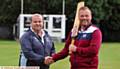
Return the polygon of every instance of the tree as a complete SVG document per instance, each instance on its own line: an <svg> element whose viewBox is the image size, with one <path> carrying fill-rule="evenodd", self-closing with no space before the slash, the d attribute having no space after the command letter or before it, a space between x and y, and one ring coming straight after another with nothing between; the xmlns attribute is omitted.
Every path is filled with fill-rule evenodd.
<svg viewBox="0 0 120 69"><path fill-rule="evenodd" d="M120 41L120 35L119 37L120 31L119 32L120 28L120 13L119 15L120 7L120 0L93 0L95 1L91 0L65 0L65 14L67 19L66 20L66 30L67 28L66 32L68 33L71 29L73 25L76 12L77 3L80 1L85 1L85 5L86 5L92 10L93 18L92 22L97 25L99 26L102 31L103 35L103 40L107 41L107 40L111 41L115 40L116 41ZM62 0L24 0L24 14L38 13L45 14L62 14ZM0 0L0 9L1 7L0 14L0 26L5 25L3 26L8 26L12 27L16 22L17 18L19 15L21 11L21 0ZM118 36L118 38L114 38L117 36Z"/></svg>
<svg viewBox="0 0 120 69"><path fill-rule="evenodd" d="M19 16L20 10L20 3L19 5L20 1L18 0L11 0L13 1L9 0L1 0L0 5L1 10L0 11L0 25L11 25L15 23L15 19L16 21L18 14Z"/></svg>
<svg viewBox="0 0 120 69"><path fill-rule="evenodd" d="M120 16L119 12L120 8L120 1L118 0L94 0L94 2L90 0L88 0L90 1L86 0L86 4L92 9L94 19L93 17L94 21L95 19L94 23L95 21L97 25L98 23L102 31L103 35L103 40L106 41L120 41L120 36L119 38L120 30L119 32L120 28L120 23L119 19L120 21ZM115 37L118 36L117 38Z"/></svg>

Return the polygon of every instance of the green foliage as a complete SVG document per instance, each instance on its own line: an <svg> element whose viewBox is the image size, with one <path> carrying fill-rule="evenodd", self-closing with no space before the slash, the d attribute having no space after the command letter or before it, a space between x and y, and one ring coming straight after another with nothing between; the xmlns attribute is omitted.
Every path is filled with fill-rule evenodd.
<svg viewBox="0 0 120 69"><path fill-rule="evenodd" d="M0 6L1 10L0 11L0 25L6 24L9 25L15 23L16 20L18 15L19 15L20 11L20 1L18 0L11 0L13 1L9 0L0 0L0 4L1 2Z"/></svg>
<svg viewBox="0 0 120 69"><path fill-rule="evenodd" d="M27 14L35 13L35 12L43 14L62 14L62 0L24 0L24 13Z"/></svg>
<svg viewBox="0 0 120 69"><path fill-rule="evenodd" d="M73 23L74 23L74 19L76 12L77 3L81 1L85 1L85 5L89 7L92 11L93 17L93 23L99 25L103 33L103 37L106 37L102 39L104 40L108 40L111 41L115 40L116 41L120 41L120 36L117 35L120 34L120 20L119 22L120 18L120 12L119 14L120 8L120 0L65 0L65 14L67 18L66 21L66 29L67 33L69 32L72 27ZM24 14L38 13L45 14L62 14L62 1L64 0L23 0L24 2ZM5 26L8 25L12 27L16 22L17 18L19 15L21 11L21 0L0 0L0 26L3 25ZM113 38L116 36L118 36L118 38ZM111 35L108 34L112 32L113 32ZM116 33L118 34L113 34ZM111 37L112 36L114 37Z"/></svg>
<svg viewBox="0 0 120 69"><path fill-rule="evenodd" d="M95 19L98 24L99 22L99 21L105 16L101 14L104 14L103 9L102 11L103 0L93 0L95 1L91 0L85 0L85 6L86 4L89 8L90 7L91 10L93 15L94 21Z"/></svg>
<svg viewBox="0 0 120 69"><path fill-rule="evenodd" d="M99 24L100 27L102 31L103 35L103 41L120 41L120 38L118 35L120 34L120 30L119 32L120 28L120 20L119 22L120 18L120 12L119 14L120 8L120 0L94 0L94 3L93 0L86 0L85 2L87 6L89 6L91 8L93 15L93 19L95 23L95 24ZM118 36L118 37L117 38L116 40L116 36Z"/></svg>
<svg viewBox="0 0 120 69"><path fill-rule="evenodd" d="M106 41L120 41L120 35L119 37L120 31L119 32L120 28L120 20L119 22L120 18L120 12L119 14L120 6L120 1L116 0L111 0L107 1L109 8L108 9L106 8L108 10L104 10L107 11L106 16L107 16L105 20L103 21L105 21L102 25L101 23L102 27L105 27L102 29L106 29L107 30L103 30L104 36L105 38L106 36ZM116 39L116 37L117 37L117 38Z"/></svg>

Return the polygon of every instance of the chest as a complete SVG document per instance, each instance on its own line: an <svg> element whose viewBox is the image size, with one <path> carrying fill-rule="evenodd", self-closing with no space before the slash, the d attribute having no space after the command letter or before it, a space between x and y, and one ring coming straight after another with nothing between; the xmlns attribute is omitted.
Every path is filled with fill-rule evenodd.
<svg viewBox="0 0 120 69"><path fill-rule="evenodd" d="M33 36L31 39L32 41L32 45L33 49L39 49L40 50L52 48L52 43L50 38L48 37L44 37L43 40L39 38ZM44 44L43 42L44 40Z"/></svg>
<svg viewBox="0 0 120 69"><path fill-rule="evenodd" d="M89 46L90 42L92 38L92 33L79 33L75 40L75 45L81 47L85 47Z"/></svg>

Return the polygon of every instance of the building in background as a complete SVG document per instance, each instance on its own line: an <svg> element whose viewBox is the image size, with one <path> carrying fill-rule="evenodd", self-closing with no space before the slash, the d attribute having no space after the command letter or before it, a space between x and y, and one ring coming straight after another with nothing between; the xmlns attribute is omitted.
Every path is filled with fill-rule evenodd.
<svg viewBox="0 0 120 69"><path fill-rule="evenodd" d="M53 39L53 40L57 41L55 40L60 41L64 41L65 39L65 34L66 20L65 22L66 18L65 15L43 15L44 19L44 28L47 32L48 30L48 32ZM14 26L13 33L15 37L16 38L20 38L26 30L28 30L30 26L30 19L32 15L33 14L20 14L20 16L18 18L17 22Z"/></svg>

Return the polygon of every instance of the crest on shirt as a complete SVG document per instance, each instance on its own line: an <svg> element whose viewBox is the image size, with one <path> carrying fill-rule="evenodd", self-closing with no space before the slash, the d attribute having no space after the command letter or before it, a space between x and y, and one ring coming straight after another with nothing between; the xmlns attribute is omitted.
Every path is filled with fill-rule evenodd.
<svg viewBox="0 0 120 69"><path fill-rule="evenodd" d="M83 34L82 37L85 38L86 38L87 34Z"/></svg>
<svg viewBox="0 0 120 69"><path fill-rule="evenodd" d="M35 37L33 37L35 41L39 42L39 40Z"/></svg>

